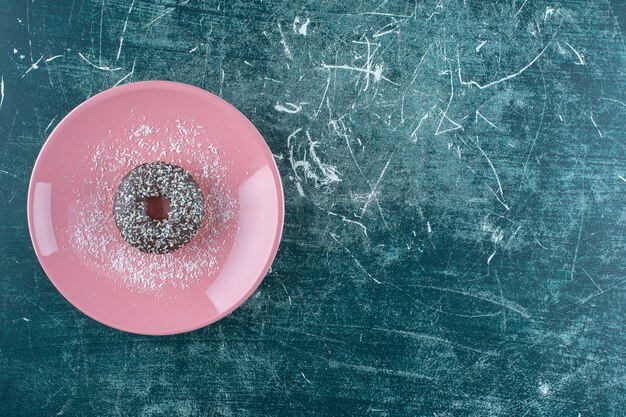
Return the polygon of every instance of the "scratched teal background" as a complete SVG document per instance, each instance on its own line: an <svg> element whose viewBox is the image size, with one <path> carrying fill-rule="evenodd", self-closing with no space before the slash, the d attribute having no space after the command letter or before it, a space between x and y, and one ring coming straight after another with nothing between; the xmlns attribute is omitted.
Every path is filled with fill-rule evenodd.
<svg viewBox="0 0 626 417"><path fill-rule="evenodd" d="M339 1L70 1L3 1L0 17L0 416L342 416L626 416L626 209L626 48L623 40L626 11L624 1ZM215 325L188 334L157 338L132 335L107 328L81 314L55 290L39 266L29 240L25 206L30 170L47 135L72 108L100 91L123 83L151 79L175 80L200 86L230 101L256 124L272 149L284 181L287 214L283 241L273 268L259 289L239 310Z"/></svg>

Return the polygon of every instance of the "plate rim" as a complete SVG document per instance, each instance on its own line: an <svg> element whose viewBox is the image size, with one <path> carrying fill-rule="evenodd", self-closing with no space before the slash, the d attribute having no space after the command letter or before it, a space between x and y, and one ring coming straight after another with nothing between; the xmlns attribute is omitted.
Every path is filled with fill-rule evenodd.
<svg viewBox="0 0 626 417"><path fill-rule="evenodd" d="M39 264L49 280L60 294L74 307L90 318L106 326L129 333L152 336L172 335L185 333L205 327L218 321L230 314L244 303L256 290L267 275L276 256L281 242L284 229L285 207L284 193L281 175L275 160L267 142L252 122L237 108L219 96L202 88L180 82L165 80L149 80L134 82L108 88L83 101L75 107L64 117L58 123L47 137L38 154L32 169L29 182L26 206L29 235ZM127 326L122 323L112 322L90 310L89 306L68 295L56 281L46 265L45 257L41 254L34 235L33 203L34 181L35 173L42 164L46 154L54 142L58 141L58 131L60 127L72 122L78 116L85 107L101 102L115 95L149 88L162 88L179 91L185 91L196 94L207 95L221 104L231 109L258 134L265 146L262 147L271 168L277 192L278 221L274 236L273 246L262 270L248 291L227 309L213 317L189 323L185 326L178 326L151 331L143 331Z"/></svg>

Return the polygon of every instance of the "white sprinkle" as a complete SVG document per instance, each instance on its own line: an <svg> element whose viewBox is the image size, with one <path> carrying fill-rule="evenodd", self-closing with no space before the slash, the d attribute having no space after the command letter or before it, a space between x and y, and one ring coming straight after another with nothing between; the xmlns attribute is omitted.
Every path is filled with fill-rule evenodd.
<svg viewBox="0 0 626 417"><path fill-rule="evenodd" d="M218 272L220 255L232 244L236 230L234 220L238 211L238 203L224 179L230 171L220 158L218 151L213 145L207 145L205 139L209 134L200 125L180 119L152 124L145 120L139 124L130 125L123 134L113 134L103 137L91 156L77 163L87 164L93 175L73 178L75 194L69 213L75 213L71 218L66 232L71 245L84 262L101 276L107 276L134 291L152 293L156 298L168 287L187 288L200 279ZM167 161L189 170L200 186L205 199L205 220L196 237L184 247L172 253L159 255L143 253L124 242L114 222L112 211L114 197L121 179L132 169L138 165L157 160Z"/></svg>

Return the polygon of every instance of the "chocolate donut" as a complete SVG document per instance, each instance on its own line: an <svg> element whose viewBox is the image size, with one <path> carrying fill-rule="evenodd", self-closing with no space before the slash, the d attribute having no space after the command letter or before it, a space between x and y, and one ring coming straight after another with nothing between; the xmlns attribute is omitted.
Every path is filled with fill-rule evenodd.
<svg viewBox="0 0 626 417"><path fill-rule="evenodd" d="M124 177L116 193L113 212L115 222L124 240L132 246L145 253L162 254L170 253L189 243L201 227L204 215L204 198L197 183L188 171L176 165L163 162L151 162L137 166Z"/></svg>

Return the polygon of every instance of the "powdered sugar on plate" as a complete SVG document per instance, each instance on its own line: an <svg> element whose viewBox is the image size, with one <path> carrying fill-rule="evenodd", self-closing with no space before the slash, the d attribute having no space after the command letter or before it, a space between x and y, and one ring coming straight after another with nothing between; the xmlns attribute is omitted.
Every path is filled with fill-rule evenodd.
<svg viewBox="0 0 626 417"><path fill-rule="evenodd" d="M238 210L238 204L225 179L229 174L228 165L221 160L219 152L207 139L208 135L203 126L180 118L159 122L149 121L146 116L138 117L131 115L130 120L122 133L110 132L82 162L87 163L93 175L87 178L73 178L75 199L70 205L69 214L68 240L79 260L90 268L123 284L133 291L148 292L158 295L167 287L188 288L204 277L214 276L219 270L220 262L233 241ZM205 218L201 229L190 243L173 253L160 255L143 253L124 242L113 220L113 206L116 190L123 177L135 167L143 163L155 161L170 162L190 171L200 187L205 199Z"/></svg>

